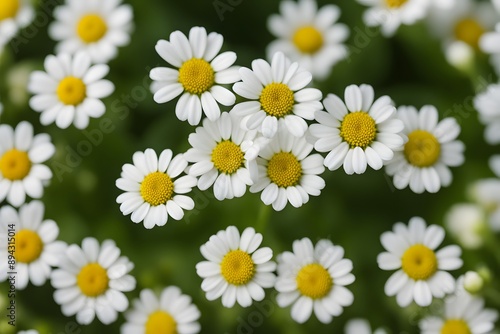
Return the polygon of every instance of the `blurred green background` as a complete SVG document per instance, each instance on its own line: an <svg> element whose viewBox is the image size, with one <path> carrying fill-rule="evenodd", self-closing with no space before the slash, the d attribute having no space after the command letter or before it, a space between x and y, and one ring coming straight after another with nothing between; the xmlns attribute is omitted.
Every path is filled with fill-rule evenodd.
<svg viewBox="0 0 500 334"><path fill-rule="evenodd" d="M261 204L260 195L247 193L243 198L220 202L210 192L192 191L197 207L181 222L169 221L166 226L147 230L122 215L115 201L120 192L114 185L123 164L131 162L134 151L152 148L159 152L167 147L180 154L189 148L187 137L195 129L174 116L175 101L161 105L155 103L149 90L149 69L166 65L153 48L158 39L167 39L172 30L180 30L187 34L192 26L205 26L208 32L215 31L224 35L224 49L238 53L237 65L248 67L254 58L265 58L265 48L273 39L266 26L268 16L278 12L279 1L259 0L232 1L232 11L225 11L222 21L215 10L213 0L161 1L128 0L135 10L135 27L130 45L120 49L118 58L110 62L111 71L108 78L116 84L116 93L104 100L109 108L103 118L91 120L90 126L83 132L71 127L64 131L53 125L42 127L39 122L39 114L29 109L21 75L35 69L41 69L44 57L52 52L56 43L48 38L46 25L39 25L35 36L19 46L18 53L7 47L0 61L0 96L5 109L0 122L15 125L23 119L33 123L37 133L48 132L58 151L48 163L55 173L42 199L46 207L46 218L54 219L60 227L60 240L80 244L83 237L94 236L100 241L111 238L136 266L132 272L138 282L136 290L127 294L132 301L144 287L159 291L165 286L178 285L201 310L202 333L342 333L345 322L354 317L368 318L374 328L383 326L395 333L418 333L417 320L433 310L410 307L404 310L397 306L395 299L384 296L383 287L391 273L378 270L375 256L383 250L378 237L398 220L407 223L411 216L422 216L428 223L443 224L445 213L453 203L466 201L466 188L472 181L493 175L487 165L487 160L499 147L489 147L483 140L483 128L471 104L478 82L448 65L442 54L440 41L431 37L423 23L401 28L394 38L387 39L364 26L361 19L364 8L354 1L334 1L343 10L340 20L351 28L351 36L347 43L351 49L350 57L336 66L328 80L314 84L325 94L332 93L342 96L346 85L367 83L374 86L376 97L389 94L398 106L434 104L442 116L455 116L463 128L460 138L466 145L466 164L453 170L454 183L436 194L415 194L409 190L397 191L392 185L392 180L381 171L369 171L362 175L346 176L342 169L322 174L327 184L322 194L299 209L288 206L281 212L275 212ZM263 246L269 246L278 254L291 248L293 240L309 236L314 242L324 237L345 248L345 256L353 261L356 280L350 287L356 297L354 303L329 325L320 324L313 315L305 325L296 324L290 317L290 308L280 310L275 302L275 292L268 290L265 301L245 309L238 306L226 310L219 301L208 302L200 288L201 280L196 274L195 264L203 260L198 248L214 233L233 224L241 230L248 226L255 226L260 216L267 216L269 221L257 228L264 236ZM44 333L65 333L65 326L76 319L64 317L52 297L53 290L48 281L41 289L31 285L18 293L18 330L35 328ZM483 262L500 272L498 264L487 250L465 251L463 268L454 273L455 277ZM120 314L118 321L107 327L96 321L75 333L117 333L125 318ZM479 73L485 83L496 81L485 56L479 56ZM38 5L38 16L46 15L42 8L53 9L53 2L42 1ZM109 132L100 131L101 119L108 119ZM19 87L13 88L8 82L13 78L20 80ZM7 286L4 282L0 287L1 296L6 296ZM445 244L456 242L447 236ZM319 0L320 5L333 2ZM68 167L68 158L75 164Z"/></svg>

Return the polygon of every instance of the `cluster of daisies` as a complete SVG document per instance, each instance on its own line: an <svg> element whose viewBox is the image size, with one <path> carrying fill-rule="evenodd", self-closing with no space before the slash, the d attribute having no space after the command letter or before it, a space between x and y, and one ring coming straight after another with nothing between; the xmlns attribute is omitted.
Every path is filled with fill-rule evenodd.
<svg viewBox="0 0 500 334"><path fill-rule="evenodd" d="M175 117L197 128L187 139L191 147L179 155L166 148L158 153L151 149L133 153L132 162L124 165L116 186L124 192L116 199L122 213L148 229L166 224L169 219L179 220L196 205L189 194L195 186L204 192L212 187L215 198L221 201L243 196L246 192L259 193L263 203L280 212L288 205L301 207L325 188L322 172L341 169L349 175L384 169L398 189L435 193L452 183L451 169L464 164L464 144L457 139L461 128L453 117L441 119L435 106L397 106L389 96L376 96L372 85L348 85L341 96L323 93L311 85L313 81L327 78L334 64L347 57L348 27L338 21L341 10L333 4L318 8L315 0L281 1L280 12L268 18L269 31L277 37L267 48L267 59L252 60L250 67L236 66L236 52L223 51L223 35L194 26L187 35L177 30L155 44L157 53L169 66L151 69L153 100L160 104L176 100ZM104 324L112 324L123 311L126 321L121 328L123 334L150 333L199 333L200 311L178 287L170 286L158 291L143 289L131 307L126 293L136 289L136 279L131 275L134 265L111 240L99 241L89 236L78 245L58 240L59 228L54 221L44 218L43 191L53 174L44 163L56 153L48 134L34 134L32 125L23 121L15 127L0 124L0 201L10 203L0 208L0 237L5 241L14 230L14 253L8 243L0 242L0 281L5 281L9 256L16 257L16 288L22 290L29 284L42 287L49 279L63 316L75 317L79 324L90 324L96 318ZM291 306L291 318L302 324L313 315L325 325L354 302L354 294L346 287L354 282L353 263L344 256L344 249L323 238L314 244L308 237L293 242L292 249L275 257L270 247L261 247L264 237L249 226L241 232L233 225L211 236L200 250L205 260L195 266L208 300L221 299L223 307L248 306L265 298L267 288L277 290L276 303L281 307ZM132 8L118 0L67 1L54 10L55 21L49 26L49 36L58 42L54 55L46 56L42 70L34 71L29 78L30 107L40 114L40 123L65 129L72 125L81 130L89 126L90 118L100 118L107 110L102 100L114 93L114 84L105 78L109 71L108 62L117 56L118 48L129 43L133 17ZM479 275L465 275L456 280L449 272L462 268L461 248L451 244L438 250L445 237L445 229L414 216L407 225L399 223L380 237L385 251L376 258L380 269L394 271L385 285L385 293L405 308L413 302L423 308L442 298L442 315L423 318L419 325L422 333L486 333L492 330L499 313L484 307L484 300L475 294ZM447 47L450 61L457 63L455 53L479 49L490 54L493 65L500 64L499 24L493 32L490 27L500 21L494 10L468 0L441 1L438 7L425 0L359 0L370 7L363 16L367 26L380 26L384 36L392 35L401 24L411 24L445 10L447 20L437 17ZM0 49L34 18L34 10L28 0L4 0L0 9ZM473 100L486 126L485 138L490 144L500 143L499 85L492 85ZM497 180L477 184L476 193L486 203L490 225L500 229L499 198ZM367 323L353 321L347 330L357 334L371 331ZM470 236L463 223L453 232L459 240ZM498 156L491 159L494 170L500 170Z"/></svg>

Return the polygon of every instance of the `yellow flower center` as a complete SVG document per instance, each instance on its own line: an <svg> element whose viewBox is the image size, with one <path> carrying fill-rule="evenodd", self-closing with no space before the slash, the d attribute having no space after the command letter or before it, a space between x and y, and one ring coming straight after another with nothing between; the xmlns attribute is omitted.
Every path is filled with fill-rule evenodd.
<svg viewBox="0 0 500 334"><path fill-rule="evenodd" d="M268 115L278 117L276 118L282 117L292 112L294 104L294 94L286 84L280 83L271 83L266 86L262 91L260 97L260 101L262 108Z"/></svg>
<svg viewBox="0 0 500 334"><path fill-rule="evenodd" d="M28 263L37 260L42 252L44 246L42 241L38 234L31 230L23 229L16 233L15 238L15 257L16 261L23 263Z"/></svg>
<svg viewBox="0 0 500 334"><path fill-rule="evenodd" d="M90 263L82 268L77 276L77 283L80 289L83 294L89 297L96 297L104 293L108 288L109 279L106 270L102 266L97 263Z"/></svg>
<svg viewBox="0 0 500 334"><path fill-rule="evenodd" d="M27 153L27 152L16 150L18 149L11 149L3 154L3 155L0 159L0 171L3 177L12 181L24 179L29 173L31 168L31 162Z"/></svg>
<svg viewBox="0 0 500 334"><path fill-rule="evenodd" d="M0 21L10 18L11 18L15 17L19 9L20 5L19 0L0 0Z"/></svg>
<svg viewBox="0 0 500 334"><path fill-rule="evenodd" d="M79 78L74 77L70 76L65 78L60 81L57 90L57 95L60 101L66 105L71 105L76 106L83 102L86 96L86 86L84 82Z"/></svg>
<svg viewBox="0 0 500 334"><path fill-rule="evenodd" d="M221 273L224 278L229 284L238 285L243 285L249 282L253 277L255 273L255 265L250 255L242 250L232 250L225 255L221 263Z"/></svg>
<svg viewBox="0 0 500 334"><path fill-rule="evenodd" d="M297 275L296 280L298 289L302 295L309 297L313 299L323 298L330 292L333 285L333 280L329 273L322 265L315 263L304 266Z"/></svg>
<svg viewBox="0 0 500 334"><path fill-rule="evenodd" d="M405 273L411 278L415 280L426 280L432 276L437 271L438 265L437 259L435 254L432 250L425 246L421 244L415 244L406 250L402 257L402 268Z"/></svg>
<svg viewBox="0 0 500 334"><path fill-rule="evenodd" d="M404 147L404 153L407 160L413 165L419 167L426 167L431 166L439 159L440 153L440 144L434 135L426 131L422 130L415 130L408 135L408 141Z"/></svg>
<svg viewBox="0 0 500 334"><path fill-rule="evenodd" d="M145 334L177 334L177 325L175 319L168 313L164 311L159 310L154 312L150 314L147 321L145 325Z"/></svg>
<svg viewBox="0 0 500 334"><path fill-rule="evenodd" d="M212 152L212 161L217 170L222 173L231 174L235 173L239 168L243 166L244 160L244 155L240 147L230 140L219 142Z"/></svg>
<svg viewBox="0 0 500 334"><path fill-rule="evenodd" d="M172 198L174 189L174 185L172 180L167 174L160 172L153 172L146 176L141 184L140 189L140 193L144 200L153 206L157 206L165 203Z"/></svg>
<svg viewBox="0 0 500 334"><path fill-rule="evenodd" d="M408 0L385 0L386 6L392 9L396 9L400 7L405 4Z"/></svg>
<svg viewBox="0 0 500 334"><path fill-rule="evenodd" d="M472 333L467 323L464 321L460 319L450 319L446 321L441 329L441 334L470 334Z"/></svg>
<svg viewBox="0 0 500 334"><path fill-rule="evenodd" d="M350 113L345 116L341 124L340 131L340 136L349 144L350 148L360 147L364 149L370 145L375 140L377 128L375 121L367 112L360 111Z"/></svg>
<svg viewBox="0 0 500 334"><path fill-rule="evenodd" d="M324 43L323 36L315 27L311 26L303 26L296 31L293 37L293 42L300 51L304 53L313 54L317 52L322 47Z"/></svg>
<svg viewBox="0 0 500 334"><path fill-rule="evenodd" d="M270 180L277 185L284 188L298 184L299 181L302 175L302 167L300 163L296 157L292 153L286 152L280 152L273 155L273 157L269 160L267 168L267 173Z"/></svg>
<svg viewBox="0 0 500 334"><path fill-rule="evenodd" d="M213 69L211 66L206 60L202 59L193 58L183 63L179 70L179 81L187 92L194 95L200 95L210 89L214 85L215 81L215 74Z"/></svg>
<svg viewBox="0 0 500 334"><path fill-rule="evenodd" d="M479 41L481 36L485 33L485 29L477 20L470 18L466 18L457 22L454 29L454 32L456 39L464 42L471 46L471 47L478 48Z"/></svg>
<svg viewBox="0 0 500 334"><path fill-rule="evenodd" d="M99 41L106 33L108 29L107 24L101 16L97 14L87 14L82 17L78 23L77 28L77 33L81 40L82 40L86 43L91 43Z"/></svg>

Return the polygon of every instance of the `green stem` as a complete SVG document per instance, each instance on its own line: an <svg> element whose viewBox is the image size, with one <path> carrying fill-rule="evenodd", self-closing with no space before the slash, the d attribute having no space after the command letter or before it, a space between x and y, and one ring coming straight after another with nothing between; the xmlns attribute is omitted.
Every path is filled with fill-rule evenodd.
<svg viewBox="0 0 500 334"><path fill-rule="evenodd" d="M270 205L266 205L263 203L261 203L257 218L257 220L255 226L256 231L263 234L267 227L269 221L271 211L271 207Z"/></svg>

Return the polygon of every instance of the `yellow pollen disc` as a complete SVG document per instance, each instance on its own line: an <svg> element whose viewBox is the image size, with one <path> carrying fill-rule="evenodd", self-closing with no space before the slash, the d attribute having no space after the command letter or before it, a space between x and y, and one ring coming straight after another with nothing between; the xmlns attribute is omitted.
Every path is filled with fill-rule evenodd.
<svg viewBox="0 0 500 334"><path fill-rule="evenodd" d="M96 297L104 293L108 288L109 279L106 270L102 266L97 263L90 263L82 268L77 276L77 283L80 289L83 294L89 297Z"/></svg>
<svg viewBox="0 0 500 334"><path fill-rule="evenodd" d="M57 95L60 101L66 105L71 105L76 106L83 102L86 96L86 86L84 82L80 79L75 77L69 77L64 78L60 81L57 90Z"/></svg>
<svg viewBox="0 0 500 334"><path fill-rule="evenodd" d="M107 24L101 16L97 14L87 14L80 19L77 26L77 33L81 40L82 40L86 43L91 43L99 41L106 33L108 29Z"/></svg>
<svg viewBox="0 0 500 334"><path fill-rule="evenodd" d="M292 153L286 152L280 152L273 155L273 157L269 160L267 168L267 174L270 180L277 185L285 188L291 186L295 186L299 181L302 175L302 167L300 163L296 157Z"/></svg>
<svg viewBox="0 0 500 334"><path fill-rule="evenodd" d="M425 246L421 244L415 244L406 250L402 257L402 268L405 273L411 278L415 280L426 280L432 276L437 271L438 265L437 259L435 254L432 250Z"/></svg>
<svg viewBox="0 0 500 334"><path fill-rule="evenodd" d="M392 9L395 9L400 7L405 4L408 0L385 0L386 6Z"/></svg>
<svg viewBox="0 0 500 334"><path fill-rule="evenodd" d="M3 154L3 155L0 159L0 171L3 177L12 181L17 180L21 180L25 178L29 173L31 168L31 162L27 153L27 152L16 150L18 149L11 149Z"/></svg>
<svg viewBox="0 0 500 334"><path fill-rule="evenodd" d="M450 319L446 321L441 329L441 334L472 334L471 330L466 322L460 319Z"/></svg>
<svg viewBox="0 0 500 334"><path fill-rule="evenodd" d="M19 9L20 5L19 0L0 0L0 21L11 18L15 17Z"/></svg>
<svg viewBox="0 0 500 334"><path fill-rule="evenodd" d="M280 83L271 83L266 86L262 91L260 97L260 101L262 108L268 115L278 117L276 118L282 117L292 112L294 104L294 94L286 84Z"/></svg>
<svg viewBox="0 0 500 334"><path fill-rule="evenodd" d="M404 147L404 153L407 160L413 165L419 167L428 167L433 165L439 159L440 153L440 144L434 135L424 130L415 130L408 135L408 141Z"/></svg>
<svg viewBox="0 0 500 334"><path fill-rule="evenodd" d="M322 34L315 27L311 26L303 26L296 31L293 37L293 42L300 51L304 53L313 54L317 52L322 47L324 42Z"/></svg>
<svg viewBox="0 0 500 334"><path fill-rule="evenodd" d="M177 334L177 325L175 320L168 312L158 310L150 314L147 321L145 325L145 334Z"/></svg>
<svg viewBox="0 0 500 334"><path fill-rule="evenodd" d="M304 266L297 275L296 280L298 289L302 295L315 299L322 298L326 296L330 291L333 285L333 279L325 268L319 264L315 263Z"/></svg>
<svg viewBox="0 0 500 334"><path fill-rule="evenodd" d="M470 18L466 18L461 20L455 25L454 32L456 39L464 42L471 46L471 47L478 48L479 41L481 36L485 33L485 29L477 20Z"/></svg>
<svg viewBox="0 0 500 334"><path fill-rule="evenodd" d="M215 167L219 172L227 174L232 174L236 172L239 168L243 166L244 160L244 155L239 146L233 142L228 140L218 143L212 152L212 161Z"/></svg>
<svg viewBox="0 0 500 334"><path fill-rule="evenodd" d="M215 81L215 74L213 69L209 63L206 60L202 59L193 58L183 63L179 70L179 75L178 79L179 81L187 92L194 95L200 95L210 89L214 85Z"/></svg>
<svg viewBox="0 0 500 334"><path fill-rule="evenodd" d="M160 172L153 172L146 176L141 184L140 189L140 193L144 200L153 206L157 206L165 203L172 198L174 189L174 185L172 180L167 174Z"/></svg>
<svg viewBox="0 0 500 334"><path fill-rule="evenodd" d="M38 259L43 249L43 243L41 239L37 233L31 230L23 229L16 233L15 238L15 257L16 261L23 263L29 263Z"/></svg>
<svg viewBox="0 0 500 334"><path fill-rule="evenodd" d="M360 111L356 112L348 113L344 118L341 124L340 131L340 136L349 144L350 148L360 147L364 149L370 145L375 140L377 129L375 121L367 112Z"/></svg>
<svg viewBox="0 0 500 334"><path fill-rule="evenodd" d="M249 282L253 277L255 273L255 265L250 255L242 250L232 250L225 255L220 265L221 269L221 273L224 278L229 284L238 285L243 285Z"/></svg>

